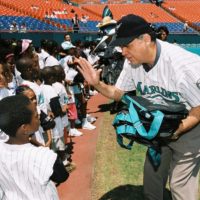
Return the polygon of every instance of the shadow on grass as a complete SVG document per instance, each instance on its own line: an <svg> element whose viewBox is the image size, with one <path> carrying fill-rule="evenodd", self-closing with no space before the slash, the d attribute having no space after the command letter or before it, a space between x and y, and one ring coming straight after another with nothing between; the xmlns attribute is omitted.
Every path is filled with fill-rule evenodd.
<svg viewBox="0 0 200 200"><path fill-rule="evenodd" d="M144 200L143 191L143 186L136 186L128 184L126 185L119 186L108 192L98 199L99 200ZM167 189L166 188L164 195L164 200L169 200L173 199L171 197L170 191Z"/></svg>
<svg viewBox="0 0 200 200"><path fill-rule="evenodd" d="M102 196L99 200L143 200L143 187L141 186L128 185L130 184L126 185L119 186L108 192Z"/></svg>
<svg viewBox="0 0 200 200"><path fill-rule="evenodd" d="M118 112L124 107L124 103L120 102L116 102L114 101L112 102L107 104L103 104L99 105L99 110L96 112L105 112L110 111L110 114L114 114Z"/></svg>
<svg viewBox="0 0 200 200"><path fill-rule="evenodd" d="M104 104L99 105L98 108L99 108L98 112L105 112L110 111L111 108L113 104L113 101L112 103Z"/></svg>

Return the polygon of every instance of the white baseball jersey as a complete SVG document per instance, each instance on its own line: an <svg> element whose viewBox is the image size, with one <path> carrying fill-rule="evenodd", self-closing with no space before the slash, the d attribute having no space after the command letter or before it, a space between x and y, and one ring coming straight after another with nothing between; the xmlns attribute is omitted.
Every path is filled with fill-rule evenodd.
<svg viewBox="0 0 200 200"><path fill-rule="evenodd" d="M4 143L0 143L1 154L0 155L0 189L3 194L1 200L14 200L12 199L21 200L59 200L54 182L50 181L50 177L53 172L53 166L55 162L57 155L51 150L47 148L43 147L36 147L29 143L22 145L12 145Z"/></svg>
<svg viewBox="0 0 200 200"><path fill-rule="evenodd" d="M187 107L189 109L200 105L200 57L197 55L189 52L175 45L165 42L158 40L158 44L160 44L161 49L160 56L157 61L155 65L150 71L146 72L142 65L136 66L137 65L132 65L126 60L124 64L124 67L116 83L116 87L124 91L130 91L136 89L139 94L149 99L154 102L158 102L164 99L179 103L184 103ZM199 125L187 132L187 134L183 134L176 142L169 143L172 147L178 149L178 151L184 154L188 154L200 152L200 136L199 138L200 125Z"/></svg>
<svg viewBox="0 0 200 200"><path fill-rule="evenodd" d="M139 94L154 101L158 101L160 99L166 99L175 102L180 103L184 103L188 109L200 105L200 58L198 55L191 53L180 47L169 43L157 40L157 44L160 44L161 50L160 55L154 67L150 71L146 72L142 65L137 66L130 64L128 60L125 61L123 69L116 83L116 87L124 91L130 91L136 89Z"/></svg>
<svg viewBox="0 0 200 200"><path fill-rule="evenodd" d="M60 98L59 99L61 105L64 105L68 103L68 96L65 88L63 84L58 82L56 82L52 85L55 90L55 91Z"/></svg>
<svg viewBox="0 0 200 200"><path fill-rule="evenodd" d="M45 60L48 59L46 58L50 56L45 50L41 49L41 53L37 53L39 59L39 63L40 69L43 69L44 68Z"/></svg>
<svg viewBox="0 0 200 200"><path fill-rule="evenodd" d="M49 58L48 56L44 63L44 67L52 66L59 65L59 61L54 57L50 55Z"/></svg>
<svg viewBox="0 0 200 200"><path fill-rule="evenodd" d="M8 88L11 92L12 95L15 95L15 91L18 85L19 86L23 80L21 77L21 74L16 68L15 66L14 70L14 74L12 74L12 81L8 83Z"/></svg>
<svg viewBox="0 0 200 200"><path fill-rule="evenodd" d="M65 74L68 70L69 69L68 62L72 62L72 57L73 56L70 55L66 56L63 58L59 60L59 63L63 68L65 72Z"/></svg>
<svg viewBox="0 0 200 200"><path fill-rule="evenodd" d="M19 82L17 82L17 77L13 75L12 80L12 81L8 83L8 88L11 92L12 95L15 95L15 90L17 87Z"/></svg>
<svg viewBox="0 0 200 200"><path fill-rule="evenodd" d="M74 69L68 66L68 62L72 62L73 60L72 61L72 57L73 56L69 55L63 58L59 61L60 65L63 67L65 74L65 79L68 80L73 81L75 76L79 73Z"/></svg>

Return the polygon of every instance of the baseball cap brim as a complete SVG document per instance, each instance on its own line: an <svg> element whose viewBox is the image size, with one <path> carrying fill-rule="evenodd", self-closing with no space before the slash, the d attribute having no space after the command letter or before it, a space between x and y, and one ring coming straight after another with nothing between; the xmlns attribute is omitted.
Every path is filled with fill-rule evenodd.
<svg viewBox="0 0 200 200"><path fill-rule="evenodd" d="M115 25L117 22L114 20L109 21L111 22L101 23L97 24L97 26L95 27L100 28L105 27L111 25Z"/></svg>
<svg viewBox="0 0 200 200"><path fill-rule="evenodd" d="M109 46L117 46L121 47L122 46L126 46L132 41L136 38L136 36L132 36L132 37L113 38L113 42L112 40L111 43L110 42Z"/></svg>

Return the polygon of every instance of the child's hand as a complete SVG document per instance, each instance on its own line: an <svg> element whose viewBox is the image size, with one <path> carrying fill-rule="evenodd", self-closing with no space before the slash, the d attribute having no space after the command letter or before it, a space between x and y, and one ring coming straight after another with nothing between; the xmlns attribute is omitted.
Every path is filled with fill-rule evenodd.
<svg viewBox="0 0 200 200"><path fill-rule="evenodd" d="M72 81L70 80L65 80L65 82L69 85L73 84L72 83Z"/></svg>
<svg viewBox="0 0 200 200"><path fill-rule="evenodd" d="M68 109L68 105L66 104L62 106L62 112L66 113Z"/></svg>
<svg viewBox="0 0 200 200"><path fill-rule="evenodd" d="M45 147L49 147L50 149L51 141L50 139L48 142L47 140L47 144L46 142Z"/></svg>
<svg viewBox="0 0 200 200"><path fill-rule="evenodd" d="M68 99L71 99L72 98L72 94L68 94Z"/></svg>
<svg viewBox="0 0 200 200"><path fill-rule="evenodd" d="M48 112L48 116L52 118L53 119L54 119L54 115L53 112L49 111Z"/></svg>

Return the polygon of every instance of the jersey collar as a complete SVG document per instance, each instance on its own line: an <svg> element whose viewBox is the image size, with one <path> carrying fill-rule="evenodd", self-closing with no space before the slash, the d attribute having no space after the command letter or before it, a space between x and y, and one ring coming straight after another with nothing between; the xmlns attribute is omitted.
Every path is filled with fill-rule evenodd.
<svg viewBox="0 0 200 200"><path fill-rule="evenodd" d="M142 65L143 67L146 72L150 71L157 63L161 53L161 47L160 43L156 40L156 57L153 65L148 65L150 64L144 63Z"/></svg>

